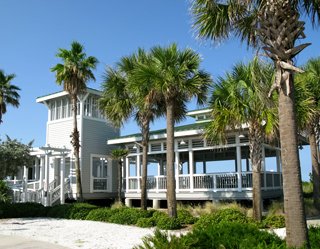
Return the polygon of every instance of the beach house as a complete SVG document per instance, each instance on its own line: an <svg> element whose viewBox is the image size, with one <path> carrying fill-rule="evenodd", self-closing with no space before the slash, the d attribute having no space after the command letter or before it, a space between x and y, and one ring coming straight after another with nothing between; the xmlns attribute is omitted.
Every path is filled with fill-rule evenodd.
<svg viewBox="0 0 320 249"><path fill-rule="evenodd" d="M252 168L250 164L249 153L248 127L244 125L237 130L229 130L226 143L220 143L205 139L203 135L204 127L212 119L209 108L187 112L187 116L195 120L190 124L175 127L175 168L177 200L185 201L214 200L252 200ZM85 94L80 94L78 102L78 127L80 134L80 161L83 195L85 199L98 199L115 198L117 190L117 170L118 164L112 160L110 156L111 150L120 146L128 149L129 153L123 162L123 195L128 206L132 205L134 200L139 201L141 193L141 165L142 161L141 134L139 133L124 136L120 136L119 130L109 123L99 111L97 102L102 93L94 89L88 88ZM70 138L73 127L70 101L67 93L63 91L37 98L37 102L43 104L48 110L48 118L46 126L46 145L33 149L32 154L35 158L33 167L25 168L16 178L15 183L27 182L24 186L15 189L15 201L35 201L50 205L57 203L64 203L65 198L76 198L76 185L74 159ZM153 202L152 207L159 207L161 203L166 201L166 129L150 131L150 141L148 149L147 199ZM282 176L279 139L274 140L263 143L263 155L261 178L262 186L262 195L264 199L281 197L282 193Z"/></svg>

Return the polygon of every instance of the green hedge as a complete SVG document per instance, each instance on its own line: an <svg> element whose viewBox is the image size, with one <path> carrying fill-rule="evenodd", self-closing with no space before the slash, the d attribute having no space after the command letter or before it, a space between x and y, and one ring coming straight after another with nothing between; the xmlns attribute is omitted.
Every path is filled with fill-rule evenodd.
<svg viewBox="0 0 320 249"><path fill-rule="evenodd" d="M197 228L205 228L213 224L217 224L223 222L235 222L243 224L251 223L251 220L247 218L247 216L237 209L231 208L226 208L224 209L218 210L218 211L214 213L201 216L194 226Z"/></svg>
<svg viewBox="0 0 320 249"><path fill-rule="evenodd" d="M142 218L147 218L151 217L152 213L144 210L131 208L123 207L121 208L119 208L118 211L111 215L109 222L120 224L124 224L131 225L136 224L139 219ZM111 209L114 210L118 210L116 209Z"/></svg>
<svg viewBox="0 0 320 249"><path fill-rule="evenodd" d="M143 239L143 244L135 248L148 249L152 248L157 249L192 249L190 248L199 249L272 249L286 249L285 241L281 240L275 235L260 230L252 224L239 223L235 222L222 222L215 224L209 224L205 229L200 228L194 229L189 233L179 237L171 235L170 237L167 233L156 231L154 236L148 236Z"/></svg>
<svg viewBox="0 0 320 249"><path fill-rule="evenodd" d="M0 218L12 218L33 217L46 217L47 215L48 208L44 207L42 204L34 203L0 203Z"/></svg>
<svg viewBox="0 0 320 249"><path fill-rule="evenodd" d="M90 211L99 208L96 206L91 204L85 203L72 203L74 204L69 204L57 205L50 208L48 212L48 217L56 218L73 219L85 220Z"/></svg>

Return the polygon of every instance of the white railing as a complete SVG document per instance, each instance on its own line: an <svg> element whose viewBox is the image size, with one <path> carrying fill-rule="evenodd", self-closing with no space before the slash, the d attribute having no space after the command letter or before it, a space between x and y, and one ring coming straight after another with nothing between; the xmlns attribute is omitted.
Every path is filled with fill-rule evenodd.
<svg viewBox="0 0 320 249"><path fill-rule="evenodd" d="M40 186L40 181L31 181L27 183L27 189L30 190L28 189L33 190L38 190Z"/></svg>
<svg viewBox="0 0 320 249"><path fill-rule="evenodd" d="M191 175L179 175L176 180L177 188L180 191L215 191L213 192L222 191L239 191L240 189L251 190L253 182L252 181L252 172L243 172L239 175L238 173L233 172L231 173L228 172L224 173L196 174L191 177ZM261 173L261 184L262 190L282 189L282 174L278 172L267 172L265 173ZM157 191L166 191L167 185L166 176L149 176L147 179L147 189L152 192ZM135 192L139 191L138 181L141 181L141 177L132 176L128 178L128 192Z"/></svg>

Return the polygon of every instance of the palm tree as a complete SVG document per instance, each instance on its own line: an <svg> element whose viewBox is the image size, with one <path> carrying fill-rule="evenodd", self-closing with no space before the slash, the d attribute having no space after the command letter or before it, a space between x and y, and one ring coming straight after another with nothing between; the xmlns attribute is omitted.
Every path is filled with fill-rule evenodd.
<svg viewBox="0 0 320 249"><path fill-rule="evenodd" d="M317 142L319 134L320 112L320 90L319 86L320 82L320 58L316 58L314 59L310 59L303 68L305 72L296 76L295 87L297 90L296 99L297 107L298 125L302 130L307 131L309 139L312 163L313 196L314 206L320 211L320 175L319 152L319 145ZM297 89L298 86L301 89ZM299 111L300 108L303 111Z"/></svg>
<svg viewBox="0 0 320 249"><path fill-rule="evenodd" d="M80 164L79 153L80 147L79 132L77 126L77 118L78 106L77 108L78 95L86 91L86 84L91 80L95 80L92 70L96 68L98 61L95 57L91 56L87 56L82 45L74 40L71 45L71 50L62 49L60 48L56 56L62 59L63 64L59 63L50 70L56 73L56 80L57 84L62 85L64 90L68 92L71 100L73 113L73 131L71 135L70 135L75 157L76 180L77 192L77 201L83 201L81 178Z"/></svg>
<svg viewBox="0 0 320 249"><path fill-rule="evenodd" d="M206 92L211 80L209 75L199 69L201 59L199 55L189 48L182 51L178 49L176 43L166 47L155 46L151 50L151 61L146 65L139 65L136 71L135 76L137 82L148 83L153 82L155 91L162 95L165 105L166 110L167 142L167 153L166 157L167 167L167 191L168 213L170 217L177 217L177 207L175 191L174 152L174 123L180 120L185 116L186 110L186 102L193 97L197 97L198 103L203 103L206 98Z"/></svg>
<svg viewBox="0 0 320 249"><path fill-rule="evenodd" d="M282 157L283 179L287 234L286 239L288 246L296 247L300 247L308 241L307 234L307 229L303 204L301 178L300 166L298 150L297 133L297 129L294 106L294 89L292 73L301 71L297 68L293 66L293 58L309 44L303 44L295 47L295 43L298 38L304 38L304 23L299 21L299 12L305 13L310 17L313 24L318 24L317 20L320 20L320 11L318 1L310 0L251 0L247 1L231 0L223 2L216 0L194 0L191 8L194 16L194 26L201 38L219 40L228 38L232 35L238 37L243 41L247 41L248 45L261 45L267 54L274 62L276 70L275 83L269 92L269 96L276 88L279 92L279 122Z"/></svg>
<svg viewBox="0 0 320 249"><path fill-rule="evenodd" d="M129 153L128 150L124 149L114 149L113 151L112 149L111 155L112 159L117 160L118 162L118 192L117 201L120 202L121 202L121 198L122 182L122 162L123 158L125 158L128 154Z"/></svg>
<svg viewBox="0 0 320 249"><path fill-rule="evenodd" d="M143 83L136 80L135 77L136 68L140 65L149 65L149 55L143 49L139 49L137 53L127 57L123 57L118 64L116 69L107 68L103 85L103 94L99 104L100 108L111 122L118 127L119 127L133 115L141 128L142 138L141 144L142 148L142 169L141 192L141 208L145 210L147 209L147 166L148 162L147 158L149 138L150 124L154 119L156 117L161 115L163 107L162 101L153 89L152 81Z"/></svg>
<svg viewBox="0 0 320 249"><path fill-rule="evenodd" d="M15 78L15 74L6 75L3 70L0 70L0 124L3 122L2 117L7 111L7 105L10 105L14 107L19 107L19 102L20 96L18 92L19 90L20 92L20 88L16 86L11 84L11 81Z"/></svg>
<svg viewBox="0 0 320 249"><path fill-rule="evenodd" d="M241 63L234 66L231 73L227 73L225 77L220 79L214 84L213 91L210 103L211 113L214 118L210 123L206 129L205 136L209 139L217 139L221 142L225 141L226 135L231 130L239 130L243 124L249 124L249 129L248 133L250 156L253 174L253 216L256 220L261 221L262 213L261 182L261 171L263 143L266 134L270 135L275 132L276 122L276 109L272 101L267 98L267 90L271 85L273 74L273 70L272 66L259 62L256 57L252 62L247 65Z"/></svg>

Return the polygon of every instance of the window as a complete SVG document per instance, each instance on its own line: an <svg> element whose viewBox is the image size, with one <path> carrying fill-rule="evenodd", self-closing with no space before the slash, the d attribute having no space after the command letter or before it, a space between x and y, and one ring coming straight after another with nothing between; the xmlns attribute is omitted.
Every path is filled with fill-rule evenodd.
<svg viewBox="0 0 320 249"><path fill-rule="evenodd" d="M92 177L92 187L93 191L97 192L102 191L106 191L108 188L108 184L107 180L108 174L108 164L106 158L103 157L93 156L91 160L92 168L92 173L91 171Z"/></svg>
<svg viewBox="0 0 320 249"><path fill-rule="evenodd" d="M88 117L98 118L100 119L104 119L104 118L99 109L98 104L98 98L94 96L90 96L85 100L84 105L84 115Z"/></svg>
<svg viewBox="0 0 320 249"><path fill-rule="evenodd" d="M49 108L51 112L50 115L50 120L55 120L72 117L73 112L72 111L72 104L69 97L68 96L66 97L57 99L50 101L50 104ZM78 100L77 105L78 109L77 112L78 114L76 115L80 115L80 103Z"/></svg>

